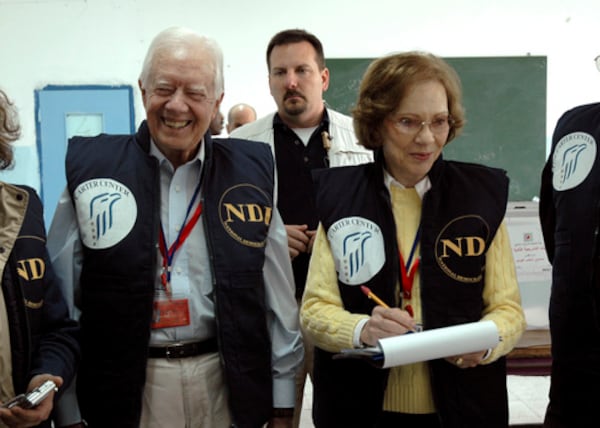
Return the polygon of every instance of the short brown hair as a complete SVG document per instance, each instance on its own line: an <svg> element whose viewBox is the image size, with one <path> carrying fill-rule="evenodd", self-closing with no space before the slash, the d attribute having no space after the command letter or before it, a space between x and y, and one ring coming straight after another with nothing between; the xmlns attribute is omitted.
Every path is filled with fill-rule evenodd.
<svg viewBox="0 0 600 428"><path fill-rule="evenodd" d="M274 47L284 45L303 42L305 41L311 44L315 50L316 54L316 62L320 70L325 69L325 62L323 46L319 39L314 35L302 29L288 29L290 30L285 30L278 33L272 37L268 45L266 54L267 64L270 72L270 55Z"/></svg>
<svg viewBox="0 0 600 428"><path fill-rule="evenodd" d="M445 87L448 103L448 111L453 120L446 143L458 136L465 124L464 108L462 104L462 90L460 80L455 70L444 60L432 54L423 52L405 52L407 53L391 54L375 60L370 64L361 81L357 103L352 112L355 132L360 143L367 148L374 149L381 147L383 140L381 133L383 121L396 110L409 87L416 83L433 80L438 81Z"/></svg>
<svg viewBox="0 0 600 428"><path fill-rule="evenodd" d="M20 134L20 126L18 122L16 110L4 91L0 90L0 169L5 169L10 166L13 160L13 152L11 144L19 138Z"/></svg>

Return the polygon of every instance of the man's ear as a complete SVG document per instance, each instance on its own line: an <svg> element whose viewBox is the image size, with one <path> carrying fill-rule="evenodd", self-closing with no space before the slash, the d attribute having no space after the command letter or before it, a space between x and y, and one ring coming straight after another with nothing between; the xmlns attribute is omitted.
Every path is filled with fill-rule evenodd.
<svg viewBox="0 0 600 428"><path fill-rule="evenodd" d="M217 109L217 111L220 106L224 97L224 91L216 101L215 106L216 104Z"/></svg>
<svg viewBox="0 0 600 428"><path fill-rule="evenodd" d="M329 85L330 77L329 71L328 68L325 67L321 72L322 84L322 88L323 92L327 91Z"/></svg>
<svg viewBox="0 0 600 428"><path fill-rule="evenodd" d="M143 102L145 105L146 97L146 90L144 88L140 79L138 79L138 86L141 92Z"/></svg>

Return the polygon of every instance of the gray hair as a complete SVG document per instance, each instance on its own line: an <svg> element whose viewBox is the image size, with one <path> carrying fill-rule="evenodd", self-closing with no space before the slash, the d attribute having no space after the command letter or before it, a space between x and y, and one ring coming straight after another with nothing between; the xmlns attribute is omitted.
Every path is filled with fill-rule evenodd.
<svg viewBox="0 0 600 428"><path fill-rule="evenodd" d="M157 52L164 50L173 50L191 47L203 47L212 57L215 70L214 83L216 98L220 97L224 91L223 60L223 54L221 49L215 40L201 35L191 29L183 27L171 27L157 34L153 40L147 52L139 79L145 87L151 74L154 61Z"/></svg>

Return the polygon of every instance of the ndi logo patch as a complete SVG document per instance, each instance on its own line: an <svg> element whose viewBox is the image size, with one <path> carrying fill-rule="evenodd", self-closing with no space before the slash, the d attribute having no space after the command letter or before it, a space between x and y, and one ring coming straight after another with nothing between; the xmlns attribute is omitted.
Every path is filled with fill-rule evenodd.
<svg viewBox="0 0 600 428"><path fill-rule="evenodd" d="M435 256L438 264L445 274L457 281L464 283L477 283L483 279L483 267L485 263L485 254L490 234L490 227L484 219L477 215L464 215L456 218L447 223L436 238L435 247Z"/></svg>
<svg viewBox="0 0 600 428"><path fill-rule="evenodd" d="M567 135L560 139L555 148L552 161L553 186L556 191L561 191L568 190L577 186L583 182L589 174L595 162L597 150L597 145L592 135L582 132L576 132Z"/></svg>
<svg viewBox="0 0 600 428"><path fill-rule="evenodd" d="M381 270L385 261L384 240L379 226L370 220L356 216L341 219L332 224L327 231L327 236L330 243L339 280L347 285L360 285L365 283Z"/></svg>
<svg viewBox="0 0 600 428"><path fill-rule="evenodd" d="M74 198L80 231L83 244L92 249L104 249L115 245L127 236L132 229L137 217L137 203L130 189L118 181L108 178L99 178L83 182L75 189Z"/></svg>
<svg viewBox="0 0 600 428"><path fill-rule="evenodd" d="M242 183L226 189L221 196L219 203L219 212L221 224L229 236L242 245L257 248L261 248L266 245L267 235L273 212L272 202L270 196L257 186L247 183Z"/></svg>

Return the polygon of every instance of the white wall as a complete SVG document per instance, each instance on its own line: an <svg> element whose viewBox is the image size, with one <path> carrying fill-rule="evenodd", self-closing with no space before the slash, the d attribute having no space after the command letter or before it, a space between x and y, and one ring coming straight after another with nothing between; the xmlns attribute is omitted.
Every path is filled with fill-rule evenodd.
<svg viewBox="0 0 600 428"><path fill-rule="evenodd" d="M576 105L600 100L600 75L592 61L600 51L600 2L595 0L508 0L493 3L482 0L432 0L425 2L390 0L351 1L347 0L307 0L300 2L223 0L219 1L179 0L0 0L0 85L17 104L23 129L19 145L35 147L34 91L48 85L128 84L135 87L136 124L145 118L136 81L146 49L156 33L171 25L185 25L217 39L225 54L225 96L222 109L224 113L235 103L243 101L254 104L260 117L276 108L268 89L265 50L271 36L284 28L303 28L316 34L324 44L326 57L375 57L394 51L418 49L430 51L441 56L499 56L542 55L548 57L547 133L549 138L559 114ZM39 169L35 155L33 160L16 166L22 172L24 168L35 188L39 188Z"/></svg>

